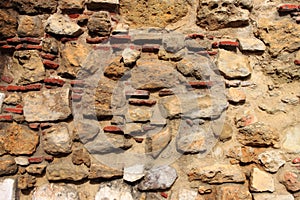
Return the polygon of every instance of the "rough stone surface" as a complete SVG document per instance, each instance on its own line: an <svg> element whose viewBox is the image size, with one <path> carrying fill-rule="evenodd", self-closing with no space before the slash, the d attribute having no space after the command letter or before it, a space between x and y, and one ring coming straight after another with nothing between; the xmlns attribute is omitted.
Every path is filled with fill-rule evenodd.
<svg viewBox="0 0 300 200"><path fill-rule="evenodd" d="M39 175L43 174L43 173L45 170L47 166L46 164L35 164L33 165L28 165L30 166L26 167L26 171L30 174L37 175Z"/></svg>
<svg viewBox="0 0 300 200"><path fill-rule="evenodd" d="M97 162L95 162L91 164L89 176L90 179L104 178L107 179L121 177L123 175L123 171L116 169L113 168L104 164Z"/></svg>
<svg viewBox="0 0 300 200"><path fill-rule="evenodd" d="M229 102L234 103L242 103L246 101L246 95L242 90L234 88L229 88L227 96Z"/></svg>
<svg viewBox="0 0 300 200"><path fill-rule="evenodd" d="M184 39L184 35L182 34L174 33L171 33L163 35L162 42L163 47L166 51L171 53L175 53L184 48L185 44Z"/></svg>
<svg viewBox="0 0 300 200"><path fill-rule="evenodd" d="M57 0L50 0L46 2L42 0L12 0L13 3L16 7L19 12L23 14L38 14L49 13L53 13L56 11L57 5Z"/></svg>
<svg viewBox="0 0 300 200"><path fill-rule="evenodd" d="M111 25L110 16L108 12L104 11L101 11L97 13L94 13L91 17L88 22L87 27L89 31L90 35L95 36L107 36L110 34L111 30Z"/></svg>
<svg viewBox="0 0 300 200"><path fill-rule="evenodd" d="M2 106L5 99L5 93L0 93L0 114L2 111Z"/></svg>
<svg viewBox="0 0 300 200"><path fill-rule="evenodd" d="M17 31L18 21L17 23L16 13L11 11L5 10L0 10L0 39L4 39L6 38L13 37L16 35Z"/></svg>
<svg viewBox="0 0 300 200"><path fill-rule="evenodd" d="M16 157L14 158L17 165L24 166L30 165L29 164L29 162L27 157L19 156L20 157Z"/></svg>
<svg viewBox="0 0 300 200"><path fill-rule="evenodd" d="M250 182L250 190L256 192L274 192L275 190L274 180L271 174L269 174L257 168L253 168L251 175Z"/></svg>
<svg viewBox="0 0 300 200"><path fill-rule="evenodd" d="M4 179L4 180L0 182L0 187L1 195L0 200L14 200L16 197L16 183L15 179L9 178L8 179Z"/></svg>
<svg viewBox="0 0 300 200"><path fill-rule="evenodd" d="M197 24L201 27L213 30L230 27L241 27L245 26L249 24L249 10L245 9L245 7L249 9L252 5L252 1L247 2L245 1L237 1L236 3L232 1L228 1L225 3L219 0L206 0L200 2L198 9L197 16Z"/></svg>
<svg viewBox="0 0 300 200"><path fill-rule="evenodd" d="M246 178L242 171L240 167L236 165L218 164L214 164L214 165L197 168L192 169L188 174L189 178L189 180L200 180L204 182L211 183L236 183L243 182L247 179Z"/></svg>
<svg viewBox="0 0 300 200"><path fill-rule="evenodd" d="M124 63L125 64L121 63L121 58L118 57L111 62L108 66L104 68L104 76L105 76L110 79L114 80L118 80L122 78L128 69L123 65L126 64L124 60L124 55L123 58ZM125 51L127 50L125 49L122 54L122 56Z"/></svg>
<svg viewBox="0 0 300 200"><path fill-rule="evenodd" d="M219 187L217 191L217 199L220 200L226 200L230 199L235 200L252 200L252 196L248 189L245 185L231 184L227 184Z"/></svg>
<svg viewBox="0 0 300 200"><path fill-rule="evenodd" d="M129 66L135 63L140 56L141 52L139 51L128 48L126 48L122 53L122 58L125 65Z"/></svg>
<svg viewBox="0 0 300 200"><path fill-rule="evenodd" d="M43 150L49 154L56 155L61 153L66 154L71 152L72 145L72 141L67 123L63 123L52 126L51 128L44 130L42 138Z"/></svg>
<svg viewBox="0 0 300 200"><path fill-rule="evenodd" d="M101 200L105 199L110 200L118 199L123 200L132 200L134 199L131 193L131 191L129 187L125 185L118 183L113 183L112 185L104 184L101 185L97 193L96 192L95 200Z"/></svg>
<svg viewBox="0 0 300 200"><path fill-rule="evenodd" d="M175 169L169 166L159 166L151 169L147 172L146 173L144 178L140 184L138 186L139 189L143 191L148 190L162 189L166 189L170 188L177 178L177 174Z"/></svg>
<svg viewBox="0 0 300 200"><path fill-rule="evenodd" d="M290 166L291 165L285 165L283 169L279 175L279 180L286 188L289 191L295 192L300 191L300 177L299 170L295 168Z"/></svg>
<svg viewBox="0 0 300 200"><path fill-rule="evenodd" d="M294 198L292 194L277 194L263 193L253 194L254 200L294 200Z"/></svg>
<svg viewBox="0 0 300 200"><path fill-rule="evenodd" d="M84 163L86 166L90 167L91 163L91 161L90 156L87 150L83 148L77 148L79 147L75 148L72 152L72 160L73 164L78 165L80 165Z"/></svg>
<svg viewBox="0 0 300 200"><path fill-rule="evenodd" d="M289 152L294 153L300 153L300 145L299 140L300 128L300 124L297 124L297 125L290 127L289 128L285 130L285 135L282 144L283 149L284 149Z"/></svg>
<svg viewBox="0 0 300 200"><path fill-rule="evenodd" d="M261 162L265 170L273 173L278 171L280 167L284 165L287 162L283 159L282 152L277 151L273 150L269 150L271 151L267 151L260 154L258 156L259 161Z"/></svg>
<svg viewBox="0 0 300 200"><path fill-rule="evenodd" d="M47 179L52 181L63 180L78 181L83 179L87 177L89 173L88 168L84 165L75 165L70 161L65 162L67 161L61 162L63 161L60 161L52 163L46 167L46 173Z"/></svg>
<svg viewBox="0 0 300 200"><path fill-rule="evenodd" d="M225 77L230 78L243 78L248 76L251 74L252 70L248 60L247 57L228 51L220 49L218 54L217 65L221 73L223 73Z"/></svg>
<svg viewBox="0 0 300 200"><path fill-rule="evenodd" d="M3 175L10 175L16 173L18 168L15 161L12 156L7 155L5 155L0 158L0 173L1 177Z"/></svg>
<svg viewBox="0 0 300 200"><path fill-rule="evenodd" d="M39 142L39 136L37 132L30 130L28 127L14 123L10 125L6 128L5 135L2 139L4 144L4 146L5 150L11 154L16 155L29 155L34 153L36 149Z"/></svg>
<svg viewBox="0 0 300 200"><path fill-rule="evenodd" d="M61 10L65 13L69 13L68 14L80 12L84 9L84 2L86 1L82 0L71 0L73 1L66 0L62 0L60 1L59 2L59 6Z"/></svg>
<svg viewBox="0 0 300 200"><path fill-rule="evenodd" d="M145 148L148 148L149 152L151 152L153 156L157 156L169 143L170 142L172 137L172 133L169 128L166 128L162 130L150 136L150 137L146 139L150 141L146 142L148 143L148 147Z"/></svg>
<svg viewBox="0 0 300 200"><path fill-rule="evenodd" d="M37 50L28 50L24 51L17 51L14 53L12 66L11 69L7 69L9 73L13 75L14 79L14 83L19 84L25 84L34 83L43 80L45 77L45 70L41 59Z"/></svg>
<svg viewBox="0 0 300 200"><path fill-rule="evenodd" d="M240 48L242 51L257 52L264 52L266 48L265 44L260 40L256 38L238 38L239 44L240 44Z"/></svg>
<svg viewBox="0 0 300 200"><path fill-rule="evenodd" d="M51 183L47 183L36 188L33 193L32 200L48 200L52 199L61 200L80 200L79 195L75 188L72 187L68 185L62 185Z"/></svg>
<svg viewBox="0 0 300 200"><path fill-rule="evenodd" d="M34 16L21 15L19 18L18 23L19 25L17 30L18 36L23 37L39 37L43 36L44 31L43 30L43 26L41 18L38 16Z"/></svg>
<svg viewBox="0 0 300 200"><path fill-rule="evenodd" d="M124 168L124 172L123 179L126 181L130 182L134 182L139 180L144 177L145 173L144 165L133 165L135 166L126 167Z"/></svg>
<svg viewBox="0 0 300 200"><path fill-rule="evenodd" d="M277 132L270 127L260 122L258 122L249 125L240 129L239 128L238 141L241 143L245 145L254 146L271 146L277 144L279 141L279 137L278 132Z"/></svg>
<svg viewBox="0 0 300 200"><path fill-rule="evenodd" d="M22 190L25 189L33 188L34 187L36 182L36 178L33 176L26 174L24 175L22 175L18 177L18 188Z"/></svg>
<svg viewBox="0 0 300 200"><path fill-rule="evenodd" d="M52 121L66 119L71 113L69 102L69 88L61 88L63 89L57 88L59 89L47 90L39 92L31 92L27 93L24 97L24 112L25 120L29 122L35 122Z"/></svg>
<svg viewBox="0 0 300 200"><path fill-rule="evenodd" d="M42 50L48 53L57 54L58 54L58 43L56 39L54 38L43 38L42 43Z"/></svg>
<svg viewBox="0 0 300 200"><path fill-rule="evenodd" d="M60 36L71 36L75 37L80 35L81 33L82 35L82 30L79 25L69 19L68 17L61 14L53 14L52 16L48 18L45 28L45 31L52 34Z"/></svg>
<svg viewBox="0 0 300 200"><path fill-rule="evenodd" d="M141 122L145 122L150 121L152 115L152 111L153 112L151 108L145 106L139 107L141 106L130 106L128 109L128 117L126 116L128 121Z"/></svg>
<svg viewBox="0 0 300 200"><path fill-rule="evenodd" d="M165 27L167 24L172 23L179 21L181 17L183 17L187 14L188 10L188 2L184 0L166 1L157 1L153 0L149 1L142 1L134 0L136 1L127 0L120 2L120 11L123 15L130 23L132 28L139 27ZM146 10L149 12L142 12Z"/></svg>

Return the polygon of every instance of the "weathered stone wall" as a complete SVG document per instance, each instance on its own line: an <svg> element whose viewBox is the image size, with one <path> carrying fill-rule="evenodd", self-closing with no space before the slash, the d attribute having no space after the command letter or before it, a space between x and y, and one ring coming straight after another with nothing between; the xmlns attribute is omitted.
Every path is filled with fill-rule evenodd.
<svg viewBox="0 0 300 200"><path fill-rule="evenodd" d="M152 0L146 1L108 0L7 0L0 2L0 59L0 199L44 200L61 199L100 200L104 199L141 200L164 199L177 200L287 200L300 199L300 122L299 118L300 38L300 6L298 0L224 0Z"/></svg>

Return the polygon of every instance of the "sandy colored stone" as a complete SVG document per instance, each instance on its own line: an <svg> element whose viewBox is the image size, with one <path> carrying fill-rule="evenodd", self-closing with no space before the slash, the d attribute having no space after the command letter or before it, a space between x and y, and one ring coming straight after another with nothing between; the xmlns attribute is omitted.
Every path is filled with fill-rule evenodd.
<svg viewBox="0 0 300 200"><path fill-rule="evenodd" d="M121 58L120 57L116 57L109 65L104 68L104 76L113 80L118 80L123 77L125 73L125 72L129 69L125 68L124 64L120 62L121 60ZM124 61L124 56L123 59Z"/></svg>
<svg viewBox="0 0 300 200"><path fill-rule="evenodd" d="M139 51L128 48L126 48L122 53L122 58L125 65L129 66L135 63L139 58L141 54L141 52Z"/></svg>
<svg viewBox="0 0 300 200"><path fill-rule="evenodd" d="M232 87L228 89L228 92L227 97L229 102L234 103L242 103L246 101L246 95L243 91L243 90L235 88L233 88Z"/></svg>
<svg viewBox="0 0 300 200"><path fill-rule="evenodd" d="M68 118L71 113L69 102L69 88L56 88L58 89L46 90L38 92L28 92L24 97L24 112L25 120L29 122L36 122L51 121L62 120Z"/></svg>
<svg viewBox="0 0 300 200"><path fill-rule="evenodd" d="M38 16L34 16L21 15L19 18L18 23L19 25L17 30L18 36L23 37L40 37L44 34L42 21L40 17Z"/></svg>
<svg viewBox="0 0 300 200"><path fill-rule="evenodd" d="M55 0L43 1L45 0L12 0L13 3L18 11L23 14L31 14L29 15L38 14L49 13L53 13L56 11L57 5L57 1Z"/></svg>
<svg viewBox="0 0 300 200"><path fill-rule="evenodd" d="M246 178L240 167L237 165L233 165L223 164L215 163L217 164L197 168L193 168L188 174L189 178L190 181L195 180L199 180L204 182L213 184L218 183L234 183L245 182Z"/></svg>
<svg viewBox="0 0 300 200"><path fill-rule="evenodd" d="M12 156L6 155L0 157L0 174L1 176L6 175L10 175L16 173L18 168L15 161Z"/></svg>
<svg viewBox="0 0 300 200"><path fill-rule="evenodd" d="M155 157L160 154L161 151L168 145L172 138L172 133L171 131L168 127L164 129L156 133L155 133L148 138L147 139L146 144L149 145L145 148L147 149L147 153L151 153Z"/></svg>
<svg viewBox="0 0 300 200"><path fill-rule="evenodd" d="M113 168L104 164L97 162L95 162L91 164L89 175L88 177L91 179L103 178L107 179L120 177L123 176L123 171L116 169Z"/></svg>
<svg viewBox="0 0 300 200"><path fill-rule="evenodd" d="M217 190L217 200L252 200L252 196L248 189L245 185L231 184L227 184L225 185L219 186Z"/></svg>
<svg viewBox="0 0 300 200"><path fill-rule="evenodd" d="M32 200L48 200L52 199L61 200L80 200L79 195L77 191L74 187L67 185L63 185L51 183L47 183L42 185L41 185L35 189L32 196Z"/></svg>
<svg viewBox="0 0 300 200"><path fill-rule="evenodd" d="M101 12L96 12L90 17L88 22L87 27L91 36L106 36L110 35L111 29L112 24L111 26L110 16L109 12L105 11L99 11Z"/></svg>
<svg viewBox="0 0 300 200"><path fill-rule="evenodd" d="M4 103L6 104L9 104L16 105L21 103L22 101L22 96L16 93L14 93L7 95L8 96L4 99Z"/></svg>
<svg viewBox="0 0 300 200"><path fill-rule="evenodd" d="M59 6L62 11L63 9L63 12L68 13L74 13L82 11L84 8L84 2L86 1L82 0L62 0L60 1L59 2Z"/></svg>
<svg viewBox="0 0 300 200"><path fill-rule="evenodd" d="M243 51L252 52L264 52L266 49L266 47L264 43L260 40L256 38L245 38L239 37L238 40L240 45L240 49Z"/></svg>
<svg viewBox="0 0 300 200"><path fill-rule="evenodd" d="M256 192L274 192L275 190L274 180L272 176L272 175L257 168L253 168L250 179L250 190Z"/></svg>
<svg viewBox="0 0 300 200"><path fill-rule="evenodd" d="M13 37L15 36L17 32L17 28L18 24L17 20L16 16L17 17L16 13L10 10L0 10L0 39L4 39L6 38Z"/></svg>
<svg viewBox="0 0 300 200"><path fill-rule="evenodd" d="M141 106L129 106L128 111L128 119L127 121L141 122L145 122L150 121L152 114L153 111L152 111L151 107Z"/></svg>
<svg viewBox="0 0 300 200"><path fill-rule="evenodd" d="M26 189L33 188L35 186L36 182L36 178L33 176L26 174L24 175L22 175L18 177L18 188L22 190L22 189Z"/></svg>
<svg viewBox="0 0 300 200"><path fill-rule="evenodd" d="M297 125L289 127L284 131L284 138L282 142L282 148L289 152L294 153L299 153L300 151L300 124L297 124Z"/></svg>
<svg viewBox="0 0 300 200"><path fill-rule="evenodd" d="M43 173L45 170L47 166L46 164L33 164L29 165L27 168L26 166L26 171L30 174L35 175L39 175L43 174Z"/></svg>
<svg viewBox="0 0 300 200"><path fill-rule="evenodd" d="M267 151L260 154L258 156L259 161L261 162L263 166L266 171L273 172L273 173L278 171L280 167L282 167L286 162L283 157L283 152L274 150L269 150L271 151Z"/></svg>

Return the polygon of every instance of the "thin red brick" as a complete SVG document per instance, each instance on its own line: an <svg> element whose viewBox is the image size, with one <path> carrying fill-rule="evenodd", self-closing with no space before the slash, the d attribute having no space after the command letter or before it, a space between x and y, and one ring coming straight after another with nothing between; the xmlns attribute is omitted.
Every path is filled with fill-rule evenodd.
<svg viewBox="0 0 300 200"><path fill-rule="evenodd" d="M150 92L145 90L137 90L133 91L126 91L125 94L127 98L144 98L142 99L146 98L149 98Z"/></svg>
<svg viewBox="0 0 300 200"><path fill-rule="evenodd" d="M49 162L52 162L54 159L54 157L50 155L46 155L48 156L44 156L44 159Z"/></svg>
<svg viewBox="0 0 300 200"><path fill-rule="evenodd" d="M116 133L120 133L123 134L123 131L120 127L116 126L105 126L103 129L104 132Z"/></svg>
<svg viewBox="0 0 300 200"><path fill-rule="evenodd" d="M114 51L121 50L123 50L129 46L126 44L112 44L111 47Z"/></svg>
<svg viewBox="0 0 300 200"><path fill-rule="evenodd" d="M43 162L44 159L43 156L38 156L40 157L34 157L28 158L29 163L34 164L35 163L39 163Z"/></svg>
<svg viewBox="0 0 300 200"><path fill-rule="evenodd" d="M61 79L55 78L45 78L44 81L44 83L57 85L62 86L65 84L65 81Z"/></svg>
<svg viewBox="0 0 300 200"><path fill-rule="evenodd" d="M285 4L278 7L278 9L279 12L291 12L298 11L299 9L299 5L291 4Z"/></svg>
<svg viewBox="0 0 300 200"><path fill-rule="evenodd" d="M108 40L108 37L93 37L95 38L88 37L87 39L86 37L86 42L90 44L97 44L105 42Z"/></svg>
<svg viewBox="0 0 300 200"><path fill-rule="evenodd" d="M300 163L300 157L296 157L298 158L293 159L292 163L295 164L296 164Z"/></svg>
<svg viewBox="0 0 300 200"><path fill-rule="evenodd" d="M300 60L294 60L294 64L296 65L300 65Z"/></svg>
<svg viewBox="0 0 300 200"><path fill-rule="evenodd" d="M100 45L98 46L94 46L93 49L96 50L109 51L110 51L111 47L112 46L104 45Z"/></svg>
<svg viewBox="0 0 300 200"><path fill-rule="evenodd" d="M159 51L160 45L152 44L144 44L146 45L142 45L142 50L143 52L156 53Z"/></svg>
<svg viewBox="0 0 300 200"><path fill-rule="evenodd" d="M38 129L40 125L39 123L31 123L27 125L32 129Z"/></svg>
<svg viewBox="0 0 300 200"><path fill-rule="evenodd" d="M134 99L130 99L129 102L129 104L133 105L146 106L152 106L156 104L156 100L148 100Z"/></svg>
<svg viewBox="0 0 300 200"><path fill-rule="evenodd" d="M139 138L135 137L134 140L138 143L142 143L144 139L145 138Z"/></svg>
<svg viewBox="0 0 300 200"><path fill-rule="evenodd" d="M25 38L20 38L21 42L27 43L40 44L41 40L41 39L29 37L23 37Z"/></svg>
<svg viewBox="0 0 300 200"><path fill-rule="evenodd" d="M64 37L59 40L64 43L67 42L72 41L76 41L79 39L77 38L72 38Z"/></svg>
<svg viewBox="0 0 300 200"><path fill-rule="evenodd" d="M174 93L172 90L168 89L163 89L159 91L159 96L167 96L175 94Z"/></svg>
<svg viewBox="0 0 300 200"><path fill-rule="evenodd" d="M80 101L82 99L82 95L76 94L72 94L71 99L74 101Z"/></svg>
<svg viewBox="0 0 300 200"><path fill-rule="evenodd" d="M219 46L219 42L213 42L212 44L212 48L218 48Z"/></svg>
<svg viewBox="0 0 300 200"><path fill-rule="evenodd" d="M0 115L0 121L13 121L13 119L12 115Z"/></svg>
<svg viewBox="0 0 300 200"><path fill-rule="evenodd" d="M9 43L21 43L21 39L19 38L10 38L6 40L8 44Z"/></svg>
<svg viewBox="0 0 300 200"><path fill-rule="evenodd" d="M129 35L112 35L110 38L110 43L113 44L117 44L130 43L131 41L131 36Z"/></svg>
<svg viewBox="0 0 300 200"><path fill-rule="evenodd" d="M43 53L42 55L41 53L41 57L44 59L51 60L52 61L56 59L58 57L55 55L51 54L47 54Z"/></svg>
<svg viewBox="0 0 300 200"><path fill-rule="evenodd" d="M191 33L193 34L189 34L185 37L187 38L194 39L201 38L199 39L204 39L204 35L203 34L195 33Z"/></svg>
<svg viewBox="0 0 300 200"><path fill-rule="evenodd" d="M13 82L14 79L12 79L14 78L8 75L2 75L1 78L1 80L9 84Z"/></svg>
<svg viewBox="0 0 300 200"><path fill-rule="evenodd" d="M69 14L68 16L73 19L75 19L79 17L81 15L79 14Z"/></svg>
<svg viewBox="0 0 300 200"><path fill-rule="evenodd" d="M49 60L43 60L43 63L45 67L52 69L57 69L59 66L60 65L56 62Z"/></svg>
<svg viewBox="0 0 300 200"><path fill-rule="evenodd" d="M163 198L168 198L168 194L164 192L162 192L160 193Z"/></svg>
<svg viewBox="0 0 300 200"><path fill-rule="evenodd" d="M72 86L80 87L84 87L85 85L85 81L83 80L71 80L70 83Z"/></svg>
<svg viewBox="0 0 300 200"><path fill-rule="evenodd" d="M7 41L0 41L0 45L3 46L1 45L6 45L7 43Z"/></svg>
<svg viewBox="0 0 300 200"><path fill-rule="evenodd" d="M219 47L238 47L239 46L239 42L229 41L220 41L219 43Z"/></svg>
<svg viewBox="0 0 300 200"><path fill-rule="evenodd" d="M7 87L5 86L0 86L0 91L6 91L7 89Z"/></svg>
<svg viewBox="0 0 300 200"><path fill-rule="evenodd" d="M84 90L80 88L72 88L72 90L74 93L81 94L85 91Z"/></svg>
<svg viewBox="0 0 300 200"><path fill-rule="evenodd" d="M33 84L27 85L25 86L26 90L40 90L42 88L42 84L38 83L37 84Z"/></svg>
<svg viewBox="0 0 300 200"><path fill-rule="evenodd" d="M16 108L6 107L8 108L4 108L4 112L6 112L18 114L23 114L23 108Z"/></svg>
<svg viewBox="0 0 300 200"><path fill-rule="evenodd" d="M213 84L213 82L211 81L191 81L190 80L189 85L196 88L207 87L211 87Z"/></svg>
<svg viewBox="0 0 300 200"><path fill-rule="evenodd" d="M20 44L16 46L15 49L18 50L23 50L21 49L26 50L42 50L42 46L40 45L23 44Z"/></svg>
<svg viewBox="0 0 300 200"><path fill-rule="evenodd" d="M26 87L24 86L23 86L10 85L6 87L6 90L9 91L26 91Z"/></svg>
<svg viewBox="0 0 300 200"><path fill-rule="evenodd" d="M12 45L4 45L0 47L3 49L10 50L14 50L16 47Z"/></svg>

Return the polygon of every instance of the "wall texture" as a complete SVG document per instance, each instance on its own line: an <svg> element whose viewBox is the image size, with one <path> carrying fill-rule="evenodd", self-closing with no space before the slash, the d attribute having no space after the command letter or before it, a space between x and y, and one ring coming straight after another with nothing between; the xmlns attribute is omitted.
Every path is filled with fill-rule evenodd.
<svg viewBox="0 0 300 200"><path fill-rule="evenodd" d="M300 200L300 122L299 117L300 79L300 5L298 0L147 0L7 0L0 2L0 194L0 200L20 199L29 200L91 200L115 199L126 200L157 200L161 199L180 200Z"/></svg>

